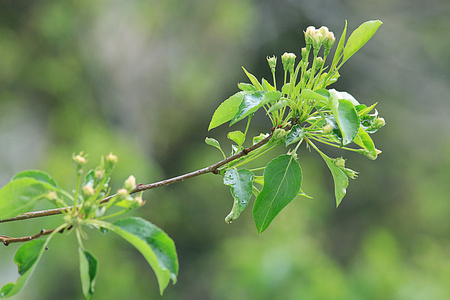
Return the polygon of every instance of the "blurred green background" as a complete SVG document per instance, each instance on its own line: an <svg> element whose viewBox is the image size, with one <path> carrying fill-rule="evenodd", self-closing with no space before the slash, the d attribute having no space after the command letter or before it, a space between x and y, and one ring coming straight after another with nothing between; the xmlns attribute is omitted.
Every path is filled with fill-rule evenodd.
<svg viewBox="0 0 450 300"><path fill-rule="evenodd" d="M95 166L101 155L111 151L120 157L113 185L117 188L132 173L142 183L149 183L207 166L221 159L219 152L203 143L205 136L215 137L226 146L226 126L207 132L209 121L218 104L237 91L236 83L247 80L241 69L243 65L258 77L270 78L265 56L294 52L300 57L300 48L304 46L302 31L309 25L326 26L339 38L346 18L351 32L365 20L380 19L384 22L375 37L342 68L341 78L334 88L347 91L366 104L379 103L377 107L388 124L372 137L383 154L374 162L364 157L324 148L331 157L344 155L350 168L360 171L359 179L351 182L343 203L335 209L331 174L317 154L302 149L299 156L304 175L303 190L315 199L296 198L276 219L266 232L258 237L249 208L230 226L223 221L233 204L229 190L218 176L208 175L145 193L146 206L135 212L164 229L176 242L180 263L179 282L159 297L155 276L139 253L124 241L111 234L104 236L91 230L86 246L99 260L99 272L94 299L446 299L450 294L449 192L450 166L450 109L448 93L450 82L450 2L445 0L415 1L400 0L360 1L354 0L332 1L168 0L160 1L23 1L1 0L0 5L0 185L4 185L16 172L36 168L49 172L64 188L73 189L75 179L71 154L83 150L88 153L91 166ZM56 236L24 291L12 299L82 299L75 237ZM28 235L53 226L59 221L59 216L46 219L0 224L0 234ZM17 279L17 270L11 259L19 245L0 247L0 285ZM253 121L254 134L267 131L269 124L262 114Z"/></svg>

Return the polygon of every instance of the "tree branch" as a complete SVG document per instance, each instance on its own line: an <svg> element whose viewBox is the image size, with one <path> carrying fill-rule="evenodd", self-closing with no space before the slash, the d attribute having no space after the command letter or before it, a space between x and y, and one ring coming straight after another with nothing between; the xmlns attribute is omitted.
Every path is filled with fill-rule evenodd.
<svg viewBox="0 0 450 300"><path fill-rule="evenodd" d="M273 133L272 131L269 135L259 142L225 159L207 167L182 175L150 184L139 184L129 193L131 194L167 185L204 174L209 173L218 174L218 169L222 166L228 163L246 155L251 152L259 148L265 144L271 139ZM36 218L60 214L72 210L74 206L69 206L71 207L51 209L26 213L11 218L0 220L0 223ZM10 241L7 243L15 242L15 240L20 241L25 241L31 237L37 236L36 238L44 234L37 234L33 236L18 238L7 237L0 235L0 239L4 244L6 240ZM114 194L104 198L99 203L105 203L117 195Z"/></svg>
<svg viewBox="0 0 450 300"><path fill-rule="evenodd" d="M40 237L44 235L46 235L50 234L56 230L56 229L47 230L43 229L40 232L34 235L33 235L22 237L15 238L7 236L1 235L0 236L0 242L1 242L6 246L7 246L11 243L22 242L27 242ZM63 229L59 232L61 233L65 230Z"/></svg>

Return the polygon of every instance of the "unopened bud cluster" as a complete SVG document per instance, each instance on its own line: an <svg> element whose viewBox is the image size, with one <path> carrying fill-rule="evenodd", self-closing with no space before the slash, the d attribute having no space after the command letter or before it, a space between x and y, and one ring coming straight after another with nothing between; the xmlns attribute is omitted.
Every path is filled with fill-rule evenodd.
<svg viewBox="0 0 450 300"><path fill-rule="evenodd" d="M333 32L330 32L328 28L324 26L318 29L313 26L309 26L304 33L305 35L305 41L308 46L312 45L317 53L323 44L325 51L326 56L335 42L335 38Z"/></svg>
<svg viewBox="0 0 450 300"><path fill-rule="evenodd" d="M285 52L282 56L281 58L284 70L293 73L293 71L295 63L296 55L293 53L289 53Z"/></svg>

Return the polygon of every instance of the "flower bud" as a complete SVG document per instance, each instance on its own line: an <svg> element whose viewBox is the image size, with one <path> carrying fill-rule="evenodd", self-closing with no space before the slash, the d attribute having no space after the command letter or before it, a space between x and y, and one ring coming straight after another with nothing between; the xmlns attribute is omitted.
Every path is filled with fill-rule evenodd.
<svg viewBox="0 0 450 300"><path fill-rule="evenodd" d="M321 70L319 69L323 66L324 62L322 57L317 57L315 60L315 71Z"/></svg>
<svg viewBox="0 0 450 300"><path fill-rule="evenodd" d="M90 196L94 195L95 192L92 186L90 185L86 185L82 187L82 194L84 198L84 199L88 199Z"/></svg>
<svg viewBox="0 0 450 300"><path fill-rule="evenodd" d="M129 192L124 188L120 189L117 192L117 196L120 200L125 199L129 196Z"/></svg>
<svg viewBox="0 0 450 300"><path fill-rule="evenodd" d="M50 201L55 201L58 197L56 192L54 191L49 191L46 196L46 198Z"/></svg>
<svg viewBox="0 0 450 300"><path fill-rule="evenodd" d="M335 38L333 32L328 32L328 33L325 37L324 41L324 45L325 51L329 51L334 44L335 42Z"/></svg>
<svg viewBox="0 0 450 300"><path fill-rule="evenodd" d="M87 163L86 155L84 155L84 152L81 152L77 155L73 154L72 158L76 166L76 170L79 175L80 173L81 175L83 166Z"/></svg>
<svg viewBox="0 0 450 300"><path fill-rule="evenodd" d="M323 133L328 134L332 132L333 128L330 124L325 125L322 129L323 131Z"/></svg>
<svg viewBox="0 0 450 300"><path fill-rule="evenodd" d="M118 161L118 157L117 156L110 153L105 158L105 168L106 172L110 172L114 168Z"/></svg>
<svg viewBox="0 0 450 300"><path fill-rule="evenodd" d="M311 45L313 40L312 41L312 36L313 36L316 30L314 26L309 26L304 33L305 37L305 41L307 45Z"/></svg>
<svg viewBox="0 0 450 300"><path fill-rule="evenodd" d="M309 54L306 47L305 47L301 49L302 61L303 62L309 61L308 60L308 56Z"/></svg>
<svg viewBox="0 0 450 300"><path fill-rule="evenodd" d="M324 41L328 35L329 34L329 30L328 27L324 26L322 26L319 30L319 32L322 38L322 42L324 42Z"/></svg>
<svg viewBox="0 0 450 300"><path fill-rule="evenodd" d="M136 187L136 180L134 176L132 175L131 175L125 180L123 188L130 192L131 191Z"/></svg>
<svg viewBox="0 0 450 300"><path fill-rule="evenodd" d="M294 69L296 55L293 53L289 53L285 52L281 57L284 70L287 71L293 72L293 68Z"/></svg>
<svg viewBox="0 0 450 300"><path fill-rule="evenodd" d="M377 129L378 129L384 126L386 122L385 122L384 118L380 117L377 117L372 124L372 128Z"/></svg>
<svg viewBox="0 0 450 300"><path fill-rule="evenodd" d="M342 168L343 171L346 176L352 179L356 179L358 175L358 172L355 171L348 168Z"/></svg>
<svg viewBox="0 0 450 300"><path fill-rule="evenodd" d="M136 196L134 199L135 202L139 207L144 205L145 203L145 202L142 198L141 196Z"/></svg>
<svg viewBox="0 0 450 300"><path fill-rule="evenodd" d="M101 169L97 170L96 170L94 174L96 180L99 181L103 179L105 174L105 171Z"/></svg>
<svg viewBox="0 0 450 300"><path fill-rule="evenodd" d="M272 57L267 56L267 58L266 58L268 62L268 64L271 70L273 71L276 67L277 62L277 58L276 56L272 56Z"/></svg>

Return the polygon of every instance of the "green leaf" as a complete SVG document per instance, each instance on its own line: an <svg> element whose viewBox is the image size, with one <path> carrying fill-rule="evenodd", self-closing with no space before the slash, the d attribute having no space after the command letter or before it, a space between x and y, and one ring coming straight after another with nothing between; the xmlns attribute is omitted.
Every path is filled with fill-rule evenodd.
<svg viewBox="0 0 450 300"><path fill-rule="evenodd" d="M216 139L207 137L205 139L205 143L208 145L212 146L220 150L221 152L222 150L220 146L220 144Z"/></svg>
<svg viewBox="0 0 450 300"><path fill-rule="evenodd" d="M251 92L253 93L257 91L255 87L254 88L253 84L241 82L238 83L238 88L242 91L247 92Z"/></svg>
<svg viewBox="0 0 450 300"><path fill-rule="evenodd" d="M53 185L44 181L29 177L22 177L9 182L0 190L0 219L4 219L14 217L14 216L28 212L36 205L38 201L44 199L48 192L52 190L57 190L57 188Z"/></svg>
<svg viewBox="0 0 450 300"><path fill-rule="evenodd" d="M360 127L357 135L354 140L354 143L366 150L364 153L365 156L374 161L377 157L377 152L374 144L373 141L367 132L361 127Z"/></svg>
<svg viewBox="0 0 450 300"><path fill-rule="evenodd" d="M239 146L240 146L244 143L245 139L245 134L238 130L237 131L233 131L228 133L227 135L228 139L232 140L233 141Z"/></svg>
<svg viewBox="0 0 450 300"><path fill-rule="evenodd" d="M262 91L263 89L261 85L258 81L256 77L250 73L243 67L242 68L249 79L253 85L257 90Z"/></svg>
<svg viewBox="0 0 450 300"><path fill-rule="evenodd" d="M263 78L262 81L262 86L264 91L268 92L272 91L276 91L275 87L272 86L267 80Z"/></svg>
<svg viewBox="0 0 450 300"><path fill-rule="evenodd" d="M328 98L324 96L317 92L313 91L309 89L303 89L300 95L300 99L315 99L321 101L328 101Z"/></svg>
<svg viewBox="0 0 450 300"><path fill-rule="evenodd" d="M111 230L133 245L142 254L154 271L158 281L160 292L162 294L171 279L175 284L178 273L178 260L174 242L168 235L155 225L141 218L135 217L132 217L120 220L111 223L97 220L86 220L86 223Z"/></svg>
<svg viewBox="0 0 450 300"><path fill-rule="evenodd" d="M253 209L253 216L257 229L260 234L267 228L280 211L294 199L300 191L302 179L302 172L299 164L293 155L281 155L269 162L264 171L264 185L262 190L257 197Z"/></svg>
<svg viewBox="0 0 450 300"><path fill-rule="evenodd" d="M342 145L346 145L353 141L357 134L360 126L360 120L355 108L352 102L348 100L339 98L343 95L338 92L334 90L330 90L330 107L334 117L340 129L342 136Z"/></svg>
<svg viewBox="0 0 450 300"><path fill-rule="evenodd" d="M331 172L334 182L335 191L336 207L338 207L346 193L346 188L348 187L349 181L348 183L348 178L342 169L335 164L336 160L330 158L316 148L318 152L322 157L326 163Z"/></svg>
<svg viewBox="0 0 450 300"><path fill-rule="evenodd" d="M230 97L222 103L220 105L215 111L213 115L212 119L208 128L208 131L221 125L231 120L235 116L239 109L239 107L244 98L245 92L242 91L237 93Z"/></svg>
<svg viewBox="0 0 450 300"><path fill-rule="evenodd" d="M300 125L301 124L297 124L293 126L287 135L286 140L286 146L295 143L299 141L304 137L305 133Z"/></svg>
<svg viewBox="0 0 450 300"><path fill-rule="evenodd" d="M234 220L238 218L241 213L247 206L249 201L252 194L252 187L254 176L252 172L246 169L239 170L232 168L226 171L224 177L224 184L231 187L231 193L234 199L233 206L231 211L225 219L225 223L230 223Z"/></svg>
<svg viewBox="0 0 450 300"><path fill-rule="evenodd" d="M95 283L98 267L98 262L96 258L89 252L79 247L80 270L80 274L82 286L83 293L86 299L91 299L92 295L93 297Z"/></svg>
<svg viewBox="0 0 450 300"><path fill-rule="evenodd" d="M369 107L368 107L365 105L359 105L362 106L361 109L358 109L356 106L358 113L359 117L362 118L364 117L373 110L378 103L379 102L377 102Z"/></svg>
<svg viewBox="0 0 450 300"><path fill-rule="evenodd" d="M18 173L12 177L11 181L16 180L22 178L33 178L39 181L41 181L49 184L55 187L58 187L56 183L52 177L47 173L39 170L27 170Z"/></svg>
<svg viewBox="0 0 450 300"><path fill-rule="evenodd" d="M286 99L284 99L279 101L272 106L270 108L267 112L268 115L270 113L276 111L285 107L289 105L289 101Z"/></svg>
<svg viewBox="0 0 450 300"><path fill-rule="evenodd" d="M237 112L230 122L230 126L243 119L256 111L262 106L265 104L261 101L264 99L264 92L260 91L250 94L246 94L243 98L243 99L238 108Z"/></svg>
<svg viewBox="0 0 450 300"><path fill-rule="evenodd" d="M18 268L18 272L20 276L15 283L12 282L4 285L0 291L0 298L7 298L16 294L21 290L26 283L29 277L32 273L47 247L48 244L52 237L66 225L62 225L54 230L47 238L46 240L33 240L26 243L21 246L17 251L14 257L14 261Z"/></svg>
<svg viewBox="0 0 450 300"><path fill-rule="evenodd" d="M332 64L332 68L330 71L330 72L334 71L334 67L337 65L343 50L346 37L347 27L347 20L345 20L345 24L342 35L341 36L333 58Z"/></svg>
<svg viewBox="0 0 450 300"><path fill-rule="evenodd" d="M343 60L341 64L345 62L360 49L365 45L376 32L379 27L382 23L380 20L372 20L364 23L359 26L350 36L347 42L343 51Z"/></svg>

